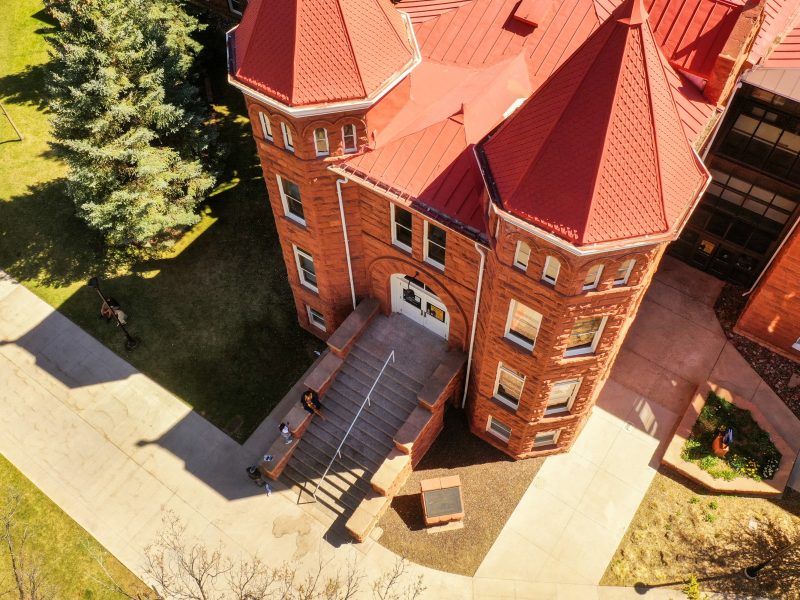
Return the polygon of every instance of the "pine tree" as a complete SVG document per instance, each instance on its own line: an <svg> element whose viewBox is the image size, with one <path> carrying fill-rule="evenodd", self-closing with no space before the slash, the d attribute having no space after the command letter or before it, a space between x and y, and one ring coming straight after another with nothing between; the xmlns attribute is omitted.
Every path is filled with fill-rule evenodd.
<svg viewBox="0 0 800 600"><path fill-rule="evenodd" d="M191 82L191 67L200 45L190 37L200 26L175 0L48 0L49 8L61 29L51 40L51 71L50 90L54 137L69 166L67 188L79 215L92 227L104 233L109 244L159 245L175 230L198 222L196 207L215 183L208 165L213 134L208 125L197 87Z"/></svg>

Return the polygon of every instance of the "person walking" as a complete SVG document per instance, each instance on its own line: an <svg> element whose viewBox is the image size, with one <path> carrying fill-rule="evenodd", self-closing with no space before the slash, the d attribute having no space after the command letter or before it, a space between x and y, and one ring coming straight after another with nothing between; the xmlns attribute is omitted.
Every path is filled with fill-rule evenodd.
<svg viewBox="0 0 800 600"><path fill-rule="evenodd" d="M314 390L308 389L301 396L301 404L306 412L320 416L323 420L326 418L324 414L322 414L321 409L323 408L321 402L320 402L318 393Z"/></svg>

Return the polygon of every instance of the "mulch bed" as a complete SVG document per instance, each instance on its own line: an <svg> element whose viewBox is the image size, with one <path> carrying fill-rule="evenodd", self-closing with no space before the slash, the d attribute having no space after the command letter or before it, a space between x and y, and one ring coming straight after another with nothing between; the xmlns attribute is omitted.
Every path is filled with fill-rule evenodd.
<svg viewBox="0 0 800 600"><path fill-rule="evenodd" d="M800 385L793 388L788 387L793 374L800 373L800 366L795 362L775 353L764 347L748 339L733 332L733 328L747 301L747 296L742 296L746 289L726 283L714 307L718 319L730 341L758 374L800 419Z"/></svg>
<svg viewBox="0 0 800 600"><path fill-rule="evenodd" d="M470 576L474 574L543 463L544 458L516 461L474 436L469 430L464 411L450 409L446 416L444 429L392 503L390 508L378 524L384 531L378 542L396 553L414 562L440 570ZM461 479L465 511L464 528L429 534L423 522L419 482L424 479L458 474Z"/></svg>

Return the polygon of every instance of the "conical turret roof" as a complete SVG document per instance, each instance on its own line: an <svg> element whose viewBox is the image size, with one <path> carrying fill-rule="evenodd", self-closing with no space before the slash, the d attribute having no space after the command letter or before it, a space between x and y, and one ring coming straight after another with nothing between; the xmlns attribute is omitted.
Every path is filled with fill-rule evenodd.
<svg viewBox="0 0 800 600"><path fill-rule="evenodd" d="M641 0L627 0L494 134L481 144L495 198L506 210L578 246L664 233L681 221L696 200L709 175L689 145L666 78L665 65L650 28Z"/></svg>
<svg viewBox="0 0 800 600"><path fill-rule="evenodd" d="M232 75L240 82L282 103L295 106L368 99L413 63L414 55L413 41L405 21L389 0L252 0L234 34L234 63Z"/></svg>

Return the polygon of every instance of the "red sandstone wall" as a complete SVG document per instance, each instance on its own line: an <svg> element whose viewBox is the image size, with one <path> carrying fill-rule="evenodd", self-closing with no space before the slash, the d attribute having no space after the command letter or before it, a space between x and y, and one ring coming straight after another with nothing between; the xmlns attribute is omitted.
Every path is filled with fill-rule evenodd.
<svg viewBox="0 0 800 600"><path fill-rule="evenodd" d="M788 239L750 297L748 302L735 327L735 331L755 341L788 358L800 362L800 352L792 347L800 337L800 226Z"/></svg>
<svg viewBox="0 0 800 600"><path fill-rule="evenodd" d="M499 448L518 458L560 452L571 446L599 392L663 252L663 246L653 246L592 257L577 257L516 229L513 225L501 223L497 244L488 261L481 301L470 389L468 393L471 429L474 433ZM533 353L504 338L510 300L517 300L544 315ZM594 316L609 317L595 354L569 358L563 357L566 340L576 320ZM517 411L492 398L499 361L527 376ZM543 417L552 382L582 377L580 389L569 413ZM540 281L546 255L556 256L563 264L555 287ZM531 256L527 272L512 266L516 244L520 238L531 246ZM615 287L612 281L618 265L629 258L637 259L636 266L626 286ZM512 428L512 436L507 444L485 430L490 414ZM536 432L562 429L557 446L534 450L532 444ZM605 265L598 289L586 292L582 290L586 271L598 261Z"/></svg>

